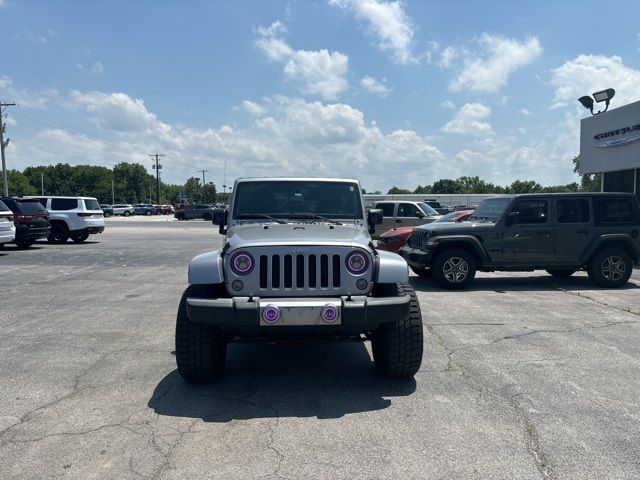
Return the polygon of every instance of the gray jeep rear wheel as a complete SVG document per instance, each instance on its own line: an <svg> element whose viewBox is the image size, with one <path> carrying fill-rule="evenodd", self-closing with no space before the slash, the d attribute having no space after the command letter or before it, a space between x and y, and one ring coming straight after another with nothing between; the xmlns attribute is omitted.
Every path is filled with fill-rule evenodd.
<svg viewBox="0 0 640 480"><path fill-rule="evenodd" d="M188 318L186 301L187 297L198 298L217 298L226 294L223 287L216 285L190 285L183 294L179 306L176 323L175 345L177 366L180 375L188 382L197 383L210 382L219 378L224 371L227 348L226 338L221 334L218 328L208 325L192 323Z"/></svg>
<svg viewBox="0 0 640 480"><path fill-rule="evenodd" d="M420 368L423 354L423 333L421 312L415 292L410 284L382 284L375 287L374 297L410 295L410 306L408 315L394 322L382 324L372 336L372 349L376 369L380 375L389 378L406 378L414 376Z"/></svg>
<svg viewBox="0 0 640 480"><path fill-rule="evenodd" d="M603 287L612 288L620 287L626 284L632 274L633 266L633 261L626 251L617 247L610 247L602 250L596 253L589 262L587 271L590 279L596 284Z"/></svg>

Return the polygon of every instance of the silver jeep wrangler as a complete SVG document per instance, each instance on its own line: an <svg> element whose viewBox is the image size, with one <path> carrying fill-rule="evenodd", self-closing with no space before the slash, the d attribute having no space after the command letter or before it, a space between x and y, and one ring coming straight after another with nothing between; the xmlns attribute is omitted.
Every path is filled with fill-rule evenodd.
<svg viewBox="0 0 640 480"><path fill-rule="evenodd" d="M231 206L218 226L225 237L222 249L198 255L189 264L189 286L183 294L178 311L176 329L176 355L179 374L189 382L207 382L218 378L223 372L228 342L241 340L371 340L376 369L382 376L399 378L412 376L419 370L423 352L423 336L421 312L414 290L408 283L408 271L406 261L394 253L376 250L369 234L383 218L380 210L365 212L359 182L355 180L299 178L270 178L266 179L238 179L234 185Z"/></svg>

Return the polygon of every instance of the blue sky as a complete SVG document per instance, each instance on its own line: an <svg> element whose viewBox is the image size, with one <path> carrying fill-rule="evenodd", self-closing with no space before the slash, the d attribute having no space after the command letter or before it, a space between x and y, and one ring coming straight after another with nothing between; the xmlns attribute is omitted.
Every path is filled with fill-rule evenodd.
<svg viewBox="0 0 640 480"><path fill-rule="evenodd" d="M606 20L597 16L602 2L546 2L408 1L361 0L190 2L138 1L85 2L0 0L2 59L0 66L0 98L20 104L8 111L8 135L13 141L6 155L11 168L60 162L111 165L120 161L139 161L151 166L147 153L165 152L164 180L178 183L205 167L220 186L226 160L228 184L239 175L310 175L358 177L367 188L385 190L394 185L410 187L460 175L477 175L502 185L518 178L553 184L574 181L570 160L578 151L579 120L588 113L574 99L610 86L618 90L613 106L640 99L640 3L617 2Z"/></svg>

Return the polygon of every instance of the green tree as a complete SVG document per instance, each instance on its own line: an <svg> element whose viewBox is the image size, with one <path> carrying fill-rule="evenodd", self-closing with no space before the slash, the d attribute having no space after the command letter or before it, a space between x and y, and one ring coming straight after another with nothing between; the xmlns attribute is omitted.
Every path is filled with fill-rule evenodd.
<svg viewBox="0 0 640 480"><path fill-rule="evenodd" d="M456 180L446 179L442 179L435 182L431 188L431 193L436 194L454 194L463 193L461 186Z"/></svg>
<svg viewBox="0 0 640 480"><path fill-rule="evenodd" d="M579 173L580 163L580 155L573 157L572 161L574 166L574 172L578 174L580 178L580 190L590 192L596 192L601 190L602 175L601 173L591 174L583 174Z"/></svg>
<svg viewBox="0 0 640 480"><path fill-rule="evenodd" d="M388 194L411 194L412 192L410 190L397 187L398 186L393 186L390 190L389 188Z"/></svg>
<svg viewBox="0 0 640 480"><path fill-rule="evenodd" d="M535 181L526 181L516 180L510 185L506 189L507 193L515 194L534 193L543 192L543 187Z"/></svg>
<svg viewBox="0 0 640 480"><path fill-rule="evenodd" d="M28 178L21 172L17 170L8 170L7 175L9 195L11 196L16 195L20 196L29 195L34 195L38 193L36 189L31 185Z"/></svg>
<svg viewBox="0 0 640 480"><path fill-rule="evenodd" d="M413 193L416 194L428 194L432 193L432 186L428 185L423 186L419 185L414 189Z"/></svg>

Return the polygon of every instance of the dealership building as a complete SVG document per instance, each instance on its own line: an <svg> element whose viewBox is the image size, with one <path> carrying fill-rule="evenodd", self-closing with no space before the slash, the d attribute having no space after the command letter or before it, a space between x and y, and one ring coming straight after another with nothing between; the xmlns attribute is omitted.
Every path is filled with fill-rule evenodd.
<svg viewBox="0 0 640 480"><path fill-rule="evenodd" d="M624 192L635 193L640 201L640 101L585 118L581 121L580 144L580 173L587 174L602 173L602 191L609 192Z"/></svg>

